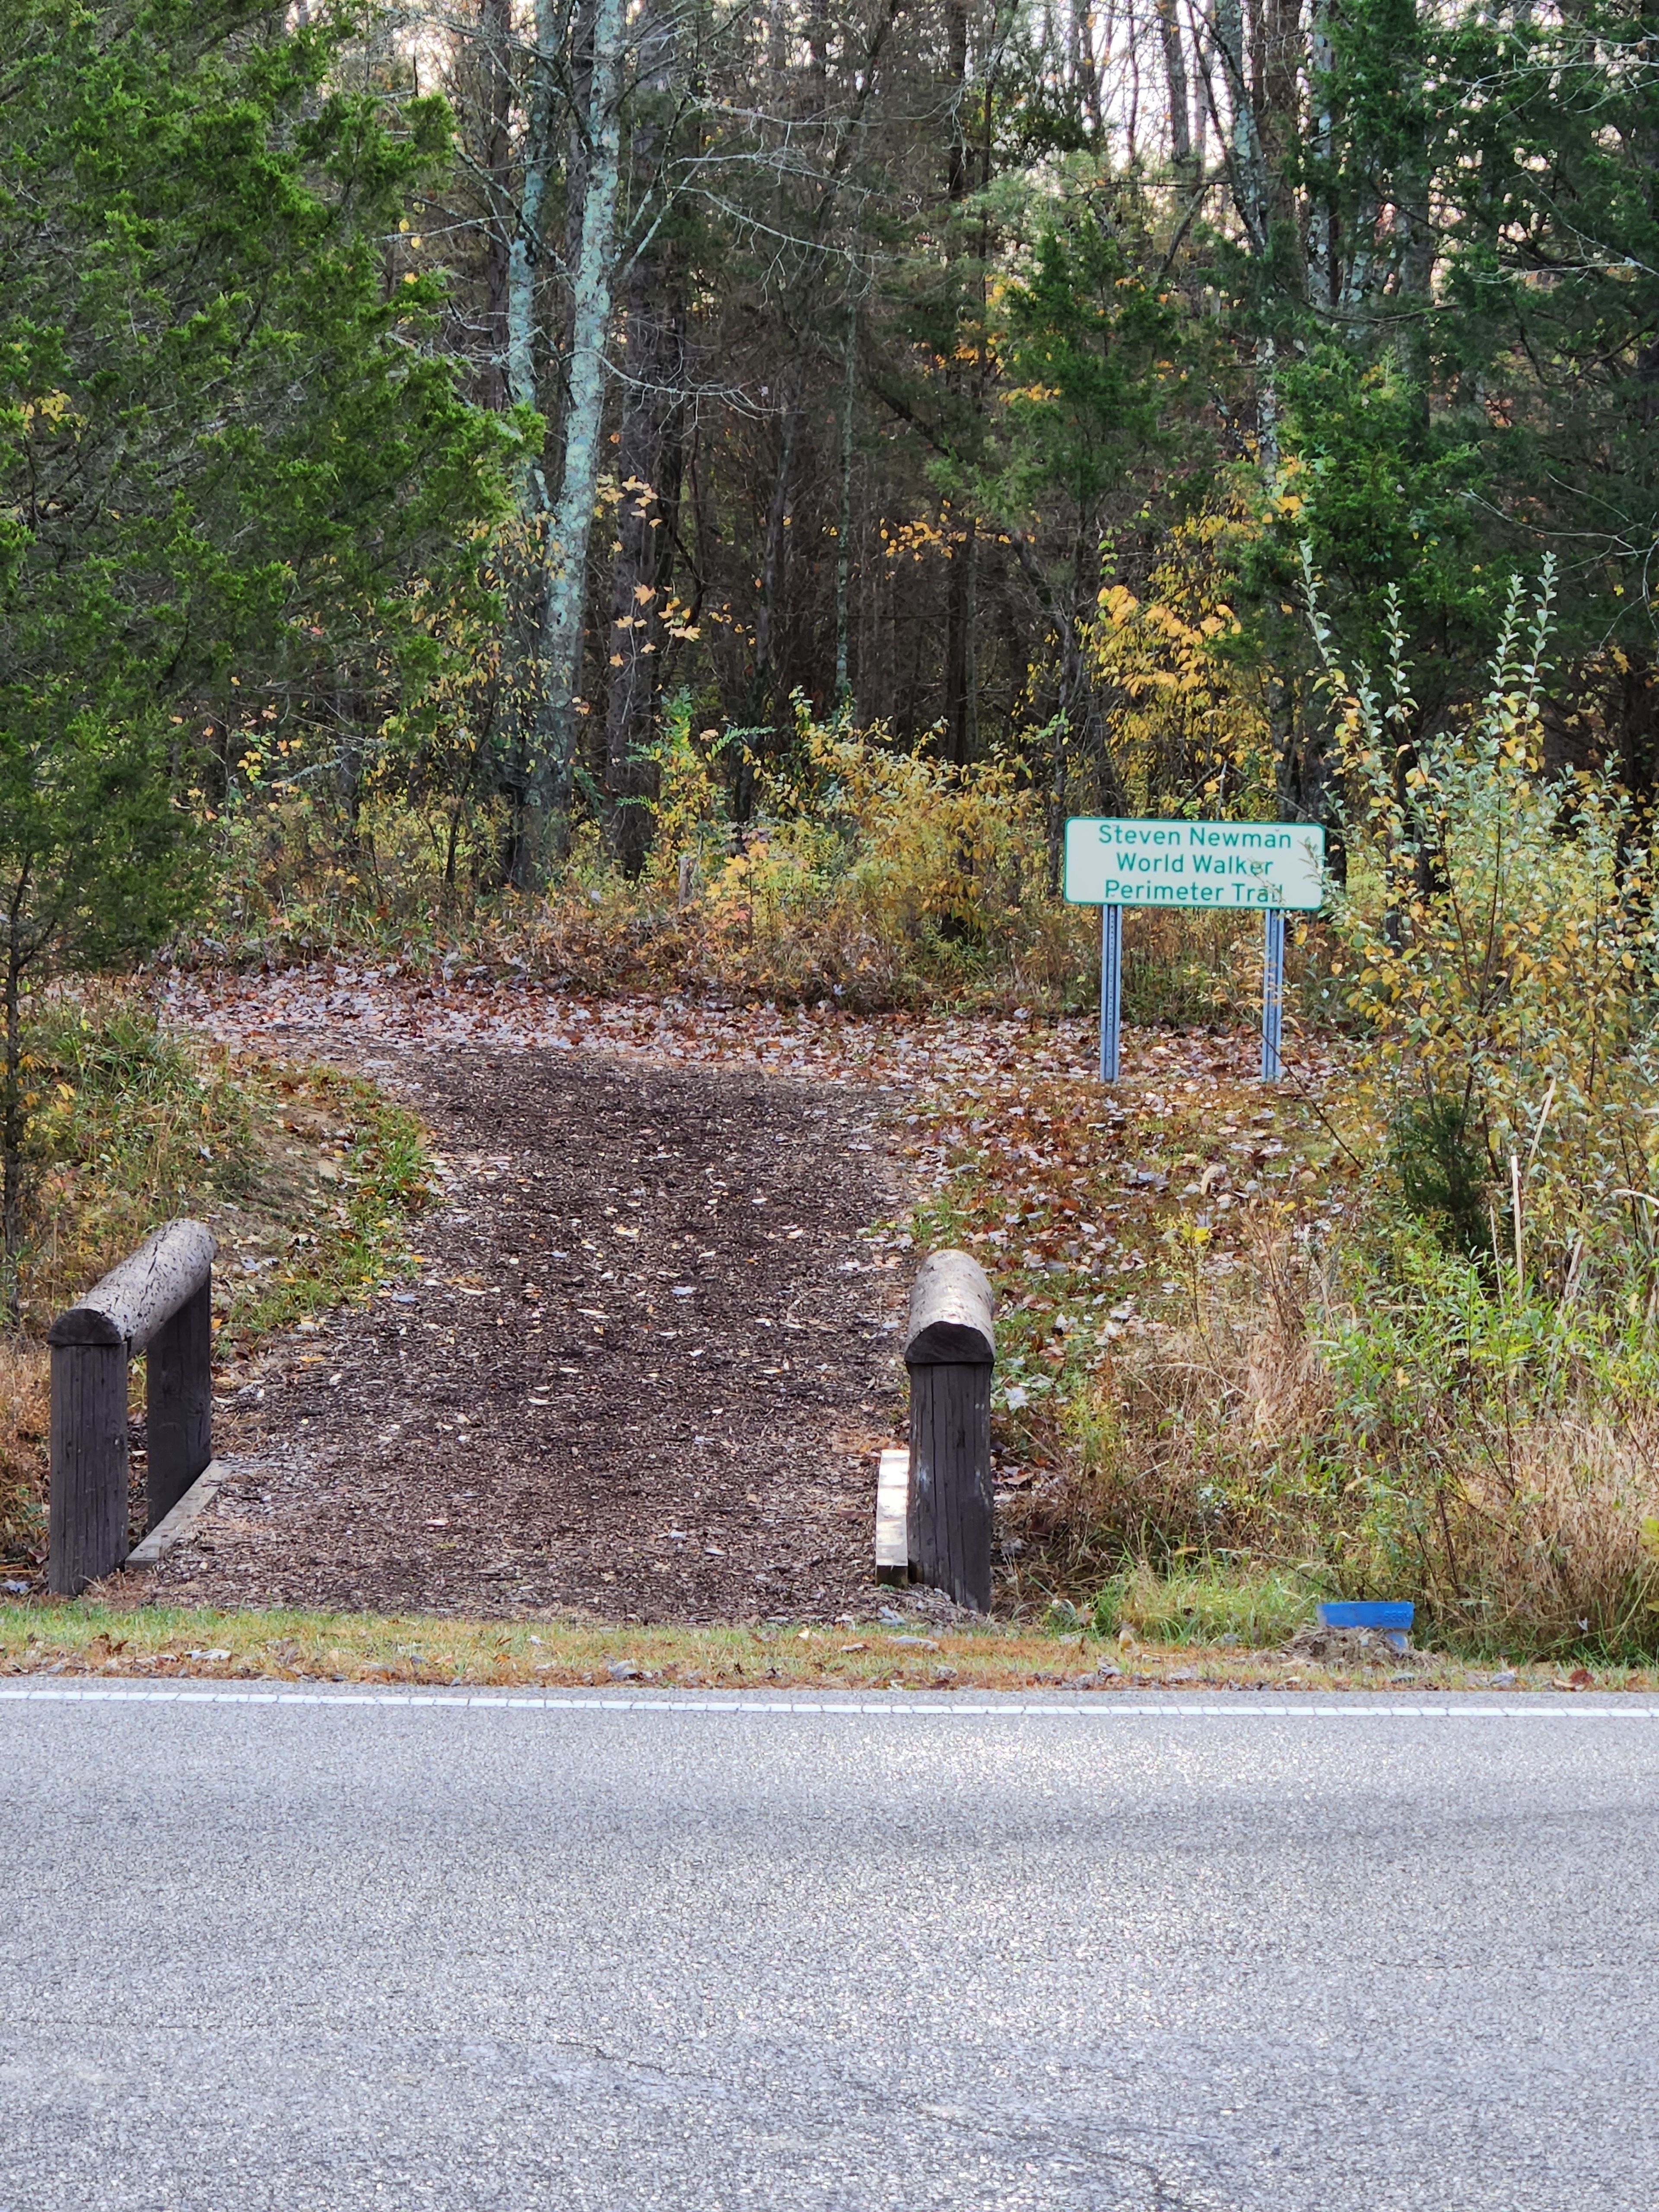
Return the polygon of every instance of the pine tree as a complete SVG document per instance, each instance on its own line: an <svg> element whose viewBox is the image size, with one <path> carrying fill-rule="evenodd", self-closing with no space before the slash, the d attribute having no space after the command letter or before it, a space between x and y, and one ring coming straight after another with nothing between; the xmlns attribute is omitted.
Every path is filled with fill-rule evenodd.
<svg viewBox="0 0 1659 2212"><path fill-rule="evenodd" d="M0 1096L7 1253L21 1235L21 1152L29 1095L22 1059L23 996L30 978L52 963L98 967L147 951L194 907L204 883L199 830L243 730L272 700L333 684L339 665L369 653L394 667L422 650L404 615L404 584L414 569L439 570L499 501L502 427L466 406L430 340L436 296L430 283L392 282L380 246L415 179L447 152L448 116L440 102L412 101L392 124L372 100L327 89L343 30L325 20L290 29L271 8L151 0L119 10L0 0L0 873L7 1045Z"/></svg>

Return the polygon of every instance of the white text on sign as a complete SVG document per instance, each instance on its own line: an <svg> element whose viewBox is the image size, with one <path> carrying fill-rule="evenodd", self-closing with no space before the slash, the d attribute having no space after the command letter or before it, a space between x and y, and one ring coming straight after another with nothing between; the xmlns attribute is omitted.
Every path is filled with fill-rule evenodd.
<svg viewBox="0 0 1659 2212"><path fill-rule="evenodd" d="M1324 830L1313 824L1180 821L1146 821L1076 817L1066 823L1064 896L1074 903L1315 909L1323 902Z"/></svg>

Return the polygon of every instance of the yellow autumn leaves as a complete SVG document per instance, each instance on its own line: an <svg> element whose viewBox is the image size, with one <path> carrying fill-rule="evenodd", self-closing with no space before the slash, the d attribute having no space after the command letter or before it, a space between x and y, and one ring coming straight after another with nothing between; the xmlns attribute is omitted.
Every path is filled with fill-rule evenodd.
<svg viewBox="0 0 1659 2212"><path fill-rule="evenodd" d="M1139 596L1121 580L1103 588L1085 642L1095 675L1110 698L1115 759L1134 808L1158 815L1195 806L1243 815L1274 811L1272 737L1265 676L1246 656L1227 650L1243 630L1228 595L1231 582L1231 541L1245 523L1241 512L1206 513L1170 531Z"/></svg>

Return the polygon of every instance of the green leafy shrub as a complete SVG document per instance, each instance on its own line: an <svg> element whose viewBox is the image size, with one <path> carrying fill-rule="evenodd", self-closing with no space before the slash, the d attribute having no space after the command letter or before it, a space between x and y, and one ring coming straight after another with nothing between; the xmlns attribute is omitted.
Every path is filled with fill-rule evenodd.
<svg viewBox="0 0 1659 2212"><path fill-rule="evenodd" d="M1245 1274L1220 1282L1194 1268L1188 1325L1125 1349L1078 1411L1069 1491L1048 1544L1058 1575L1074 1589L1093 1577L1103 1620L1152 1573L1170 1589L1272 1571L1342 1595L1413 1597L1424 1633L1464 1650L1646 1659L1659 1652L1659 1293L1652 1223L1659 1201L1654 924L1646 842L1623 794L1603 778L1546 775L1540 734L1548 623L1548 576L1528 623L1514 595L1486 694L1443 732L1425 734L1405 674L1397 594L1389 600L1395 659L1382 689L1328 665L1351 783L1352 884L1335 909L1345 957L1330 963L1344 999L1352 1050L1323 1108L1359 1172L1336 1219L1262 1212Z"/></svg>
<svg viewBox="0 0 1659 2212"><path fill-rule="evenodd" d="M1427 1097L1406 1101L1397 1109L1389 1130L1387 1156L1407 1207L1432 1228L1448 1249L1485 1262L1492 1257L1491 1231L1492 1177L1485 1150L1474 1140L1468 1109L1462 1101L1431 1093Z"/></svg>
<svg viewBox="0 0 1659 2212"><path fill-rule="evenodd" d="M1364 670L1353 684L1327 659L1352 790L1352 832L1363 858L1335 911L1347 952L1346 1014L1362 1043L1344 1101L1347 1137L1418 1216L1432 1221L1451 1250L1508 1259L1513 1291L1583 1289L1583 1269L1606 1269L1609 1295L1620 1295L1632 1267L1646 1283L1654 1249L1648 1215L1659 1199L1659 1128L1651 1109L1659 1042L1650 981L1658 957L1649 847L1627 798L1608 776L1583 773L1551 776L1543 769L1543 688L1547 669L1551 579L1548 569L1530 618L1523 623L1517 587L1512 595L1484 697L1442 733L1424 736L1405 667L1398 593L1389 598L1394 659L1380 690Z"/></svg>
<svg viewBox="0 0 1659 2212"><path fill-rule="evenodd" d="M1114 1635L1125 1630L1147 1642L1212 1645L1226 1642L1257 1648L1283 1644L1311 1619L1320 1589L1303 1573L1279 1569L1253 1571L1229 1563L1209 1561L1193 1565L1179 1562L1160 1573L1139 1561L1112 1576L1096 1596L1090 1623L1098 1635Z"/></svg>

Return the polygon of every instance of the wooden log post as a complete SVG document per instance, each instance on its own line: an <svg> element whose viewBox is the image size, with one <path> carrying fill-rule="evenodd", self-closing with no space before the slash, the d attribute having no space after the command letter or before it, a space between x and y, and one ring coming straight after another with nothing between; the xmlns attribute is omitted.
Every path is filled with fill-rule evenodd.
<svg viewBox="0 0 1659 2212"><path fill-rule="evenodd" d="M918 1579L946 1592L959 1604L988 1613L991 1606L993 1510L990 1455L990 1395L994 1358L994 1298L988 1279L977 1261L963 1251L946 1250L929 1255L919 1272L911 1298L905 1353L910 1388L910 1555Z"/></svg>
<svg viewBox="0 0 1659 2212"><path fill-rule="evenodd" d="M189 1488L211 1459L211 1285L205 1279L151 1338L147 1352L148 1527L156 1527Z"/></svg>
<svg viewBox="0 0 1659 2212"><path fill-rule="evenodd" d="M149 1351L148 1410L150 1460L148 1517L153 1526L206 1467L210 1453L211 1382L210 1273L216 1243L204 1224L179 1219L161 1228L53 1323L47 1338L52 1350L48 1584L54 1593L72 1596L123 1563L128 1549L127 1364Z"/></svg>
<svg viewBox="0 0 1659 2212"><path fill-rule="evenodd" d="M51 1349L50 1477L48 1586L55 1594L72 1595L120 1564L127 1552L129 1459L128 1455L127 1355L123 1343L54 1346Z"/></svg>

